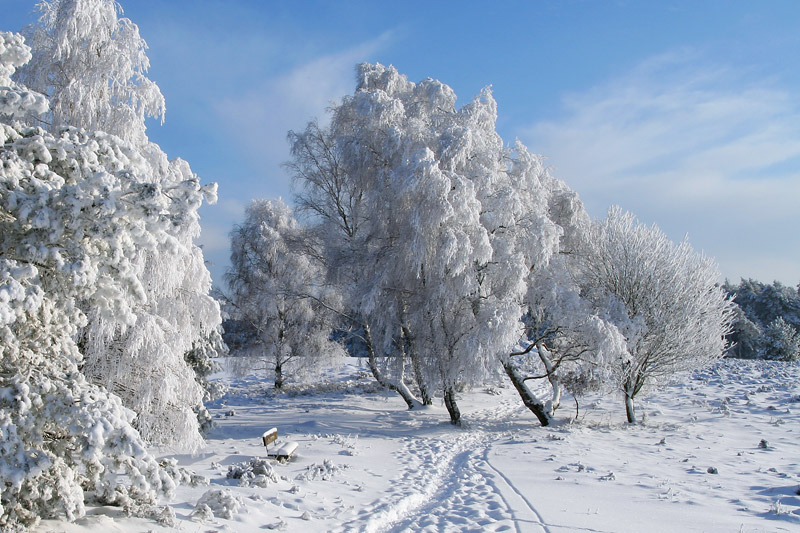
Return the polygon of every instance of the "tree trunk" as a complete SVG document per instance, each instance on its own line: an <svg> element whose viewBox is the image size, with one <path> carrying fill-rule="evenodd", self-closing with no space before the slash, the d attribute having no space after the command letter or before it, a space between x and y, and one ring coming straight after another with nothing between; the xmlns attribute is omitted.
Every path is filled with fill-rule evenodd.
<svg viewBox="0 0 800 533"><path fill-rule="evenodd" d="M537 343L537 351L547 373L547 376L552 388L552 393L551 400L546 408L551 418L560 405L562 391L558 377L555 372L554 367L550 358L549 352L542 342Z"/></svg>
<svg viewBox="0 0 800 533"><path fill-rule="evenodd" d="M450 385L445 387L443 392L444 402L450 416L450 423L461 428L462 425L460 410L457 405L456 397L454 389L452 385Z"/></svg>
<svg viewBox="0 0 800 533"><path fill-rule="evenodd" d="M628 423L635 424L636 420L634 404L634 395L632 385L626 382L624 393L625 391L625 404L627 419Z"/></svg>
<svg viewBox="0 0 800 533"><path fill-rule="evenodd" d="M274 371L274 388L277 390L281 390L284 384L284 378L282 370L282 363L279 359L276 363Z"/></svg>
<svg viewBox="0 0 800 533"><path fill-rule="evenodd" d="M364 325L364 338L368 353L368 365L373 376L380 385L399 394L406 403L410 410L422 405L413 395L401 379L397 384L393 383L387 379L380 371L377 364L377 358L374 351L369 326Z"/></svg>
<svg viewBox="0 0 800 533"><path fill-rule="evenodd" d="M278 346L276 346L276 357L274 373L274 389L281 390L284 384L284 378L282 369L283 361L281 360L285 336L285 331L283 327L280 327L278 334ZM279 309L278 314L281 323L284 323L284 315Z"/></svg>
<svg viewBox="0 0 800 533"><path fill-rule="evenodd" d="M405 351L409 356L411 360L414 373L415 380L419 389L422 400L422 404L428 406L433 405L433 399L421 368L421 362L418 354L414 347L412 338L408 328L404 326L402 329L404 340Z"/></svg>
<svg viewBox="0 0 800 533"><path fill-rule="evenodd" d="M537 418L540 422L542 426L547 426L551 424L552 420L552 416L545 407L543 403L539 401L526 384L524 379L510 361L503 361L503 367L519 394L523 403Z"/></svg>

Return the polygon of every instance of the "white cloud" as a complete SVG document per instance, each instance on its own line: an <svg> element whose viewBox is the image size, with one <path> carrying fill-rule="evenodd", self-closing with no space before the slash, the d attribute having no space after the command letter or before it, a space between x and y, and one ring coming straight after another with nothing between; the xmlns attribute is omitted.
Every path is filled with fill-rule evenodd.
<svg viewBox="0 0 800 533"><path fill-rule="evenodd" d="M355 64L366 60L384 45L392 33L387 32L375 39L346 50L324 55L297 65L287 72L269 77L252 77L247 84L236 84L228 87L219 99L207 102L214 123L226 134L225 157L237 159L230 166L236 167L237 179L228 179L223 175L220 184L220 204L203 209L203 233L199 240L210 263L209 268L217 285L222 285L223 274L229 263L229 243L228 234L234 225L243 221L245 207L252 199L281 196L288 202L290 198L289 180L280 167L290 156L286 135L289 130L302 130L307 122L318 116L323 122L325 111L332 101L353 92L355 84Z"/></svg>
<svg viewBox="0 0 800 533"><path fill-rule="evenodd" d="M602 216L607 206L617 204L636 213L643 220L656 223L677 241L687 232L693 245L718 259L723 275L736 279L741 276L795 284L800 277L800 180L800 107L797 96L764 79L754 79L752 71L710 65L690 50L650 59L626 75L585 92L564 97L559 118L540 122L521 132L519 137L535 150L547 155L557 174L577 190L594 216Z"/></svg>
<svg viewBox="0 0 800 533"><path fill-rule="evenodd" d="M323 122L326 109L334 101L347 94L351 94L355 85L355 64L366 60L390 39L391 32L387 32L372 40L349 49L322 56L297 66L287 73L270 78L249 87L240 93L226 96L214 106L214 111L230 133L238 138L242 154L251 164L268 165L270 175L279 173L280 165L289 158L289 149L286 137L288 130L302 130L307 122L318 116ZM287 188L276 193L285 195Z"/></svg>

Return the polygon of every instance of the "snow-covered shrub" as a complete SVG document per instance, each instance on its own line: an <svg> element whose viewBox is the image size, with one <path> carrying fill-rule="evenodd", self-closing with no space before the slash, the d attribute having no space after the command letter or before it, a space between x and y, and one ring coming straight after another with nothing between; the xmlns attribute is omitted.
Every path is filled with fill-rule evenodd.
<svg viewBox="0 0 800 533"><path fill-rule="evenodd" d="M782 504L780 499L777 499L770 505L769 510L769 514L782 515L789 515L792 511L791 507Z"/></svg>
<svg viewBox="0 0 800 533"><path fill-rule="evenodd" d="M211 508L207 504L203 503L197 505L191 513L191 519L201 522L206 522L211 520L214 518L214 514Z"/></svg>
<svg viewBox="0 0 800 533"><path fill-rule="evenodd" d="M176 458L165 458L160 461L159 465L167 475L173 479L176 484L188 484L193 487L201 485L208 485L209 481L207 477L197 474L194 471L178 466Z"/></svg>
<svg viewBox="0 0 800 533"><path fill-rule="evenodd" d="M175 528L177 524L177 518L174 509L168 505L161 506L152 506L145 516L155 521L164 527Z"/></svg>
<svg viewBox="0 0 800 533"><path fill-rule="evenodd" d="M358 435L353 436L349 435L346 436L335 434L329 436L332 443L339 444L342 448L341 455L346 455L355 456L359 453L357 448L358 442Z"/></svg>
<svg viewBox="0 0 800 533"><path fill-rule="evenodd" d="M77 312L68 315L43 293L36 267L2 258L0 262L0 480L0 529L11 531L33 525L41 518L65 518L71 520L84 515L84 493L92 490L101 501L126 506L155 503L158 494L169 494L175 487L173 480L162 471L131 424L135 414L123 407L119 399L87 381L78 370L79 352L75 341Z"/></svg>
<svg viewBox="0 0 800 533"><path fill-rule="evenodd" d="M329 459L325 459L322 464L313 463L307 466L306 470L297 475L295 479L310 481L318 479L327 481L332 479L337 475L347 468L347 465L338 465Z"/></svg>
<svg viewBox="0 0 800 533"><path fill-rule="evenodd" d="M230 519L244 507L244 503L243 499L227 489L211 489L203 494L196 505L195 510L199 518L207 519L207 510L210 510L214 516L226 519Z"/></svg>
<svg viewBox="0 0 800 533"><path fill-rule="evenodd" d="M242 463L230 465L226 477L230 479L237 479L240 486L252 486L265 487L270 483L277 483L278 477L268 460L260 458L253 458L250 460Z"/></svg>

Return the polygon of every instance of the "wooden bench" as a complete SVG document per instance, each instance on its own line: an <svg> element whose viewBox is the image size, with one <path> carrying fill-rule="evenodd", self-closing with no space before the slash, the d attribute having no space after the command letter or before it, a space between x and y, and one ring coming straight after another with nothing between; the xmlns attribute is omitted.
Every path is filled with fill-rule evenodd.
<svg viewBox="0 0 800 533"><path fill-rule="evenodd" d="M288 462L291 457L295 452L299 446L297 442L287 442L280 447L275 453L275 457L277 461L282 462Z"/></svg>
<svg viewBox="0 0 800 533"><path fill-rule="evenodd" d="M262 438L263 445L266 447L271 443L278 439L278 433L277 428L274 427L263 433Z"/></svg>
<svg viewBox="0 0 800 533"><path fill-rule="evenodd" d="M268 446L277 440L278 436L278 432L277 428L271 428L262 434L262 443L267 449L267 457L273 457L280 462L287 462L296 451L299 446L297 442L288 442L281 445L274 453L270 454Z"/></svg>

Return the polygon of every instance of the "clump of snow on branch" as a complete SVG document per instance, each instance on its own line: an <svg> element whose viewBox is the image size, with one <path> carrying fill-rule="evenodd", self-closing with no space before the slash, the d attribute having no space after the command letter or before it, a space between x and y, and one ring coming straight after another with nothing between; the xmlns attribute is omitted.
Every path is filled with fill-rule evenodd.
<svg viewBox="0 0 800 533"><path fill-rule="evenodd" d="M18 67L25 65L31 58L30 47L24 44L24 38L20 35L9 32L0 32L0 116L4 115L19 118L29 113L38 114L44 113L49 107L45 96L22 86L12 81L12 77Z"/></svg>

